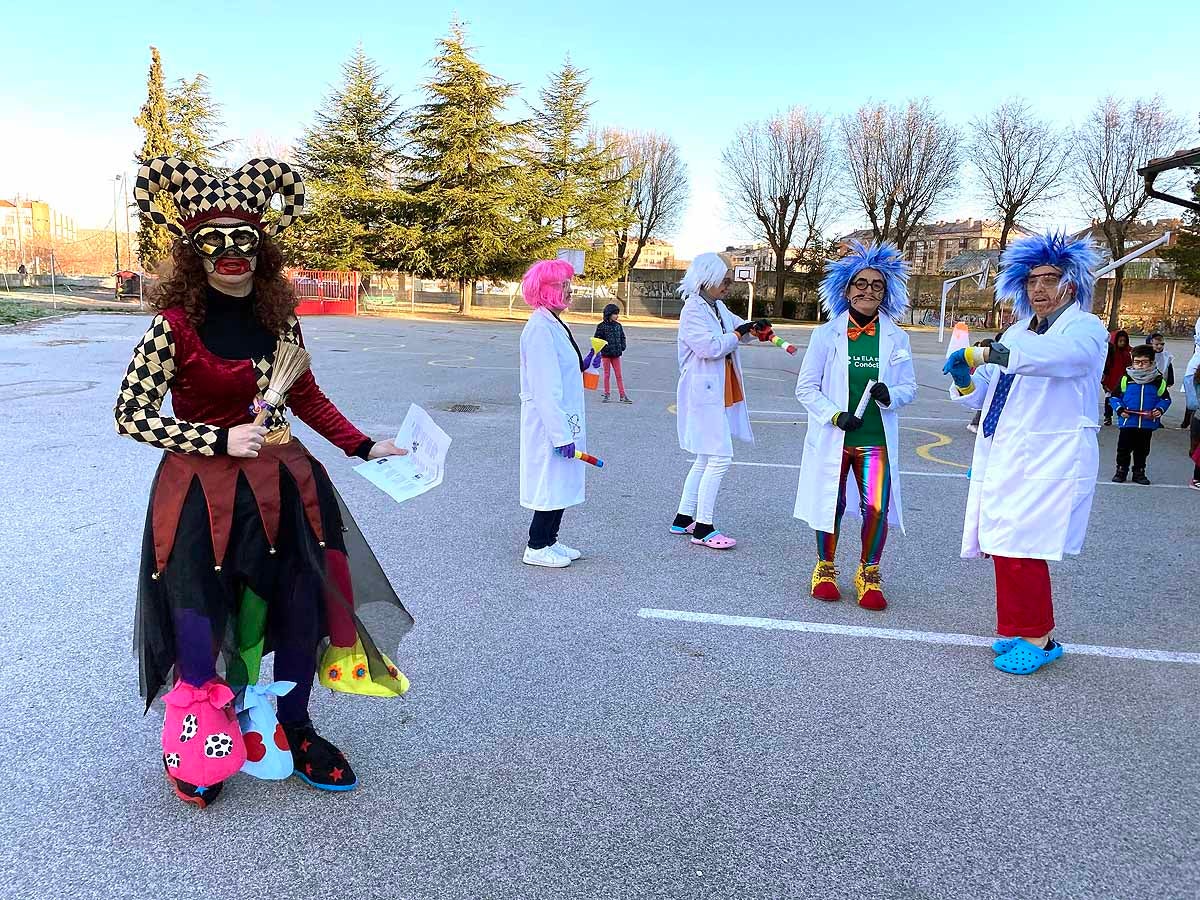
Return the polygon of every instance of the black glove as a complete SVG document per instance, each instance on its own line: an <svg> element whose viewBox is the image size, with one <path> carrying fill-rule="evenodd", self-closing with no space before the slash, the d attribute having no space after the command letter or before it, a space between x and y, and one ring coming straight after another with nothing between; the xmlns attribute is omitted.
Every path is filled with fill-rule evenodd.
<svg viewBox="0 0 1200 900"><path fill-rule="evenodd" d="M880 406L889 406L891 402L890 392L886 385L880 382L876 382L871 388L870 395Z"/></svg>
<svg viewBox="0 0 1200 900"><path fill-rule="evenodd" d="M741 337L745 337L755 325L755 323L749 322L745 322L735 328L735 332Z"/></svg>
<svg viewBox="0 0 1200 900"><path fill-rule="evenodd" d="M860 429L863 425L863 421L859 418L847 412L842 412L837 414L834 420L834 425L845 432L852 432Z"/></svg>

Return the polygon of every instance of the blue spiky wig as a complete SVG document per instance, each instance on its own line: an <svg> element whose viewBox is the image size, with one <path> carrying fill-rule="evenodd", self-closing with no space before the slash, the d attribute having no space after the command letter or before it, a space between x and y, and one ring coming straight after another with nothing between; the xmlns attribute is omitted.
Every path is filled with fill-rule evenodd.
<svg viewBox="0 0 1200 900"><path fill-rule="evenodd" d="M850 308L846 294L848 286L860 272L866 269L873 269L883 274L886 285L884 297L879 312L894 320L899 320L908 305L907 283L909 275L909 268L897 247L890 242L874 243L866 246L856 241L850 241L850 250L845 256L827 263L825 276L821 282L820 293L823 308L831 319Z"/></svg>
<svg viewBox="0 0 1200 900"><path fill-rule="evenodd" d="M1000 260L1000 270L996 280L996 294L998 298L1012 301L1015 315L1019 319L1032 316L1034 312L1027 295L1025 282L1031 270L1040 266L1052 266L1061 270L1060 289L1072 284L1075 289L1075 301L1084 312L1090 312L1093 298L1095 280L1090 272L1101 264L1100 256L1090 238L1071 238L1064 231L1036 235L1014 241L1003 253Z"/></svg>

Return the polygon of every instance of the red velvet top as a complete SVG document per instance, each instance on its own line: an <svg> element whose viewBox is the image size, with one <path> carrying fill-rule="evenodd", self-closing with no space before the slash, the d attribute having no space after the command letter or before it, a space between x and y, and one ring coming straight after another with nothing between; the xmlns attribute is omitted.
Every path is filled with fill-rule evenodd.
<svg viewBox="0 0 1200 900"><path fill-rule="evenodd" d="M270 371L270 358L226 359L209 350L189 322L183 308L171 308L157 315L136 350L128 369L115 412L119 432L167 450L215 455L224 454L228 428L252 422L249 406L266 388ZM285 403L300 419L349 456L367 456L373 441L349 422L321 390L310 370L291 387ZM292 318L281 339L304 344L298 321ZM161 402L167 390L171 392L174 417L160 415ZM287 424L279 410L266 423L273 430Z"/></svg>

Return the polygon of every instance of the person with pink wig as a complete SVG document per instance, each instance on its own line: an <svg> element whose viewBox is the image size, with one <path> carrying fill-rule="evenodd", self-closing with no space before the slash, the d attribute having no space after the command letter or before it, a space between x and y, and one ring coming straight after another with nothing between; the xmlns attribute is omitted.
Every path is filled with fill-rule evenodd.
<svg viewBox="0 0 1200 900"><path fill-rule="evenodd" d="M523 558L524 564L556 568L566 567L582 553L559 542L558 533L565 508L584 503L586 464L576 458L576 451L586 451L586 433L582 354L570 331L559 315L570 305L573 270L571 264L560 259L535 262L522 278L522 293L532 312L520 338L520 389L521 413L520 464L520 503L534 513Z"/></svg>

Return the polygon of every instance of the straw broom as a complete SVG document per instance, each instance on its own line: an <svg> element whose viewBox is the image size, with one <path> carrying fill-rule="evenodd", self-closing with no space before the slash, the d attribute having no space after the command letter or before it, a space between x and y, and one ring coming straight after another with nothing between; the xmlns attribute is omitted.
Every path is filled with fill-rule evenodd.
<svg viewBox="0 0 1200 900"><path fill-rule="evenodd" d="M298 344L280 340L277 345L269 381L263 397L263 404L258 410L254 420L254 425L262 425L273 410L281 408L285 404L286 394L300 377L309 370L311 363L311 354Z"/></svg>

